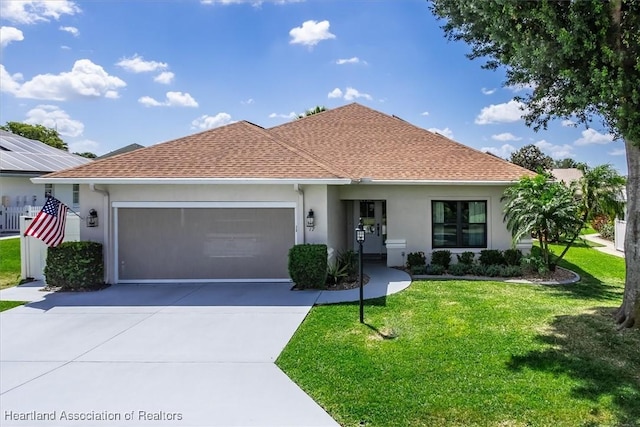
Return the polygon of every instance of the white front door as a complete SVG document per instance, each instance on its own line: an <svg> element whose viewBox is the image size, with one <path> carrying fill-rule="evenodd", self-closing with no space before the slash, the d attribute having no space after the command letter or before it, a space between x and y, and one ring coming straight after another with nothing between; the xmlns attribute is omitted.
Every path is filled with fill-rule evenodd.
<svg viewBox="0 0 640 427"><path fill-rule="evenodd" d="M386 230L386 201L382 200L363 200L359 201L355 201L354 210L355 217L354 222L356 225L361 217L363 222L366 234L365 241L363 245L363 253L368 254L376 254L381 255L386 254L386 248L385 244L387 231ZM358 250L358 245L356 242L354 250Z"/></svg>

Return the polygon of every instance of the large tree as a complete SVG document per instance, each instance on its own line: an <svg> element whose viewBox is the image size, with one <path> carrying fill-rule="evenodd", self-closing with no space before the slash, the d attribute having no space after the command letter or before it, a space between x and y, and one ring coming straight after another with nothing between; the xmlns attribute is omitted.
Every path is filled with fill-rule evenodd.
<svg viewBox="0 0 640 427"><path fill-rule="evenodd" d="M544 154L539 148L532 144L523 147L511 153L510 160L513 163L530 170L536 172L540 169L544 171L550 171L553 167L553 159L549 156Z"/></svg>
<svg viewBox="0 0 640 427"><path fill-rule="evenodd" d="M60 150L68 151L68 146L60 137L57 130L49 128L39 124L33 125L25 123L15 122L7 122L4 126L0 126L0 129L11 132L11 133L31 139L40 141L55 148L62 149Z"/></svg>
<svg viewBox="0 0 640 427"><path fill-rule="evenodd" d="M526 123L536 129L545 128L552 118L571 118L587 124L594 120L599 120L625 142L628 168L627 190L628 202L627 229L625 245L626 267L626 281L623 301L615 317L621 327L640 326L640 0L583 0L579 1L551 0L526 1L516 0L489 1L485 0L431 0L432 13L445 20L443 28L449 39L466 41L471 47L469 58L486 58L485 68L496 69L503 67L506 71L506 85L530 87L530 93L518 99L523 104Z"/></svg>

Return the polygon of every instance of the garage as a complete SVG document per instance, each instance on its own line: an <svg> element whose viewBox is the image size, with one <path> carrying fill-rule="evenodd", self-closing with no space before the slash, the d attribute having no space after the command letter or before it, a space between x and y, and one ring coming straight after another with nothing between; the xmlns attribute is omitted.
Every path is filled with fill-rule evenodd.
<svg viewBox="0 0 640 427"><path fill-rule="evenodd" d="M287 206L251 206L232 204L221 207L175 206L150 207L119 206L114 209L114 218L116 237L115 253L117 262L117 283L169 282L195 282L245 280L261 281L266 280L288 280L287 261L288 250L295 244L295 208Z"/></svg>

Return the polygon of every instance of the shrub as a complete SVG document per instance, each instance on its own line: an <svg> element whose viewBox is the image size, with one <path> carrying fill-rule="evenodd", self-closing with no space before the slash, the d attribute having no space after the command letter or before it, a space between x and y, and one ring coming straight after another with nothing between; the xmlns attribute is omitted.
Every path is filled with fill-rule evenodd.
<svg viewBox="0 0 640 427"><path fill-rule="evenodd" d="M427 265L415 265L410 268L411 275L421 275L426 274Z"/></svg>
<svg viewBox="0 0 640 427"><path fill-rule="evenodd" d="M522 276L522 270L520 266L516 265L509 265L507 266L502 266L501 269L501 274L499 274L503 277L518 277Z"/></svg>
<svg viewBox="0 0 640 427"><path fill-rule="evenodd" d="M487 267L481 264L473 264L470 269L470 274L472 274L476 276L486 276L486 269Z"/></svg>
<svg viewBox="0 0 640 427"><path fill-rule="evenodd" d="M460 263L456 263L451 265L448 270L449 273L455 276L462 276L468 273L469 270L471 266L472 265Z"/></svg>
<svg viewBox="0 0 640 427"><path fill-rule="evenodd" d="M346 272L348 277L352 277L357 276L358 272L358 254L353 250L347 250L343 252L339 251L337 255L337 263L342 267L346 267Z"/></svg>
<svg viewBox="0 0 640 427"><path fill-rule="evenodd" d="M501 276L502 270L502 266L496 264L492 264L487 266L485 272L486 276L492 277L496 277Z"/></svg>
<svg viewBox="0 0 640 427"><path fill-rule="evenodd" d="M470 251L466 251L464 252L456 255L458 260L458 263L469 265L473 264L475 257L475 253Z"/></svg>
<svg viewBox="0 0 640 427"><path fill-rule="evenodd" d="M508 249L503 252L504 261L506 262L507 266L519 266L522 256L522 252L518 249Z"/></svg>
<svg viewBox="0 0 640 427"><path fill-rule="evenodd" d="M309 288L321 288L325 286L328 268L327 255L327 246L324 244L301 244L293 246L289 251L288 258L288 271L291 278L297 287L304 289Z"/></svg>
<svg viewBox="0 0 640 427"><path fill-rule="evenodd" d="M601 226L599 233L601 238L611 241L613 241L615 237L615 228L614 224L610 223L606 223Z"/></svg>
<svg viewBox="0 0 640 427"><path fill-rule="evenodd" d="M425 273L429 275L440 275L444 274L445 270L444 266L437 264L431 264L427 266L426 265L426 269Z"/></svg>
<svg viewBox="0 0 640 427"><path fill-rule="evenodd" d="M407 258L407 267L410 269L415 266L425 266L426 264L426 258L424 252L419 251L421 252L412 252L408 253Z"/></svg>
<svg viewBox="0 0 640 427"><path fill-rule="evenodd" d="M530 255L522 257L521 262L521 268L523 274L531 274L543 277L546 277L550 272L544 260L540 255L530 254Z"/></svg>
<svg viewBox="0 0 640 427"><path fill-rule="evenodd" d="M502 251L493 249L489 249L480 251L479 261L481 264L486 266L493 265L501 265L505 264L504 257Z"/></svg>
<svg viewBox="0 0 640 427"><path fill-rule="evenodd" d="M592 228L598 232L599 233L601 232L602 226L608 223L610 223L609 217L607 215L603 215L601 214L592 219L591 224Z"/></svg>
<svg viewBox="0 0 640 427"><path fill-rule="evenodd" d="M93 289L98 288L104 284L103 247L101 243L84 241L78 242L65 242L55 247L49 247L47 253L47 261L44 270L44 274L46 278L46 282L49 286L58 287L64 290L70 290Z"/></svg>
<svg viewBox="0 0 640 427"><path fill-rule="evenodd" d="M438 250L432 252L431 263L437 265L443 266L445 270L448 269L451 261L451 252L448 250Z"/></svg>
<svg viewBox="0 0 640 427"><path fill-rule="evenodd" d="M328 265L326 281L332 285L336 285L340 283L343 279L349 276L348 272L348 266L340 264L339 260L337 260L332 263Z"/></svg>

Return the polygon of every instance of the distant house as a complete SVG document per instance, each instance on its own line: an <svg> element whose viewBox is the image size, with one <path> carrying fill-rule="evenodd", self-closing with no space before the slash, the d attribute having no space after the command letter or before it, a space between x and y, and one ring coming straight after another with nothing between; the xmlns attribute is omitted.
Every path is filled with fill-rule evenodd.
<svg viewBox="0 0 640 427"><path fill-rule="evenodd" d="M136 143L133 143L110 152L96 158L96 160L98 160L108 158L117 155L137 150L137 149L144 148L144 146Z"/></svg>
<svg viewBox="0 0 640 427"><path fill-rule="evenodd" d="M560 168L558 169L552 169L551 173L557 181L563 182L567 185L569 185L573 182L579 181L582 178L583 174L581 170L577 168Z"/></svg>
<svg viewBox="0 0 640 427"><path fill-rule="evenodd" d="M26 208L30 206L43 206L47 195L54 196L72 208L78 208L80 204L79 195L79 185L67 183L53 184L35 184L31 182L32 178L90 163L92 160L54 148L37 140L33 140L16 135L0 129L0 201L4 214L0 221L0 231L15 231L15 224L10 227L7 226L7 211L18 212L20 208Z"/></svg>

